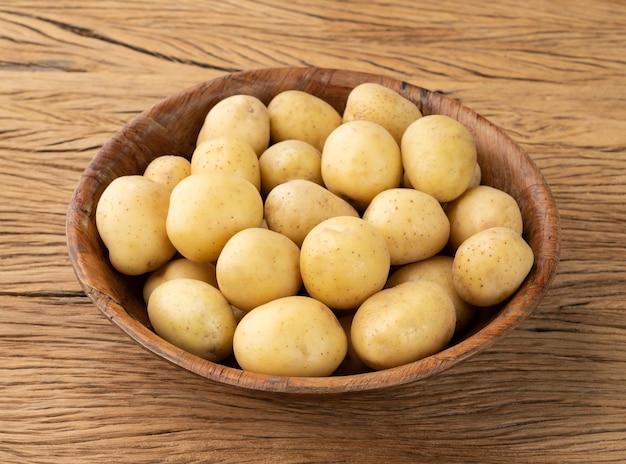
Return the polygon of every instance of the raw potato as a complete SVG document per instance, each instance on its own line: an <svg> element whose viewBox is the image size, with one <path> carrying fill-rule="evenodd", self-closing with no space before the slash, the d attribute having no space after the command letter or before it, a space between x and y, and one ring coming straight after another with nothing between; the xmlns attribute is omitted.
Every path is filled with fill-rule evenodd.
<svg viewBox="0 0 626 464"><path fill-rule="evenodd" d="M342 123L342 116L328 103L320 98L308 93L297 90L287 90L276 95L270 102L267 107L270 119L271 141L276 142L293 139L307 142L321 152L326 139L331 132Z"/></svg>
<svg viewBox="0 0 626 464"><path fill-rule="evenodd" d="M467 128L453 118L443 115L428 115L417 120L408 127L403 136L401 144L402 159L406 174L411 185L416 189L430 194L442 203L452 201L463 193L467 189L475 174L477 159L476 145L472 135Z"/></svg>
<svg viewBox="0 0 626 464"><path fill-rule="evenodd" d="M251 227L259 227L263 220L263 203L260 193L251 183L236 175L220 172L204 172L191 175L181 181L172 191L166 225L169 238L179 252L185 257L193 261L206 262L215 261L227 241L238 231Z"/></svg>
<svg viewBox="0 0 626 464"><path fill-rule="evenodd" d="M351 327L354 316L354 314L349 314L339 318L339 322L346 333L348 345L346 356L340 365L334 373L336 375L349 375L363 373L371 370L359 357L354 348L351 341Z"/></svg>
<svg viewBox="0 0 626 464"><path fill-rule="evenodd" d="M455 335L462 333L469 325L472 321L476 313L476 308L468 303L460 297L454 286L452 275L453 257L444 255L437 255L425 260L404 265L393 272L387 282L386 287L390 288L405 282L411 281L424 280L433 282L438 284L447 291L454 305L456 313L456 320Z"/></svg>
<svg viewBox="0 0 626 464"><path fill-rule="evenodd" d="M321 302L305 296L293 296L277 299L256 308L244 316L235 330L233 345L236 360L244 370L263 374L287 376L314 377L327 376L333 373L345 357L347 350L347 337L333 312Z"/></svg>
<svg viewBox="0 0 626 464"><path fill-rule="evenodd" d="M355 313L351 329L351 340L354 348L360 359L373 369L380 370L394 367L413 362L438 352L445 348L450 341L455 329L455 311L454 306L447 292L436 283L428 281L410 281L381 291L368 298Z"/></svg>
<svg viewBox="0 0 626 464"><path fill-rule="evenodd" d="M276 186L290 180L299 179L308 180L323 186L321 171L321 154L319 150L306 142L298 140L286 140L270 146L259 158L262 192L265 197Z"/></svg>
<svg viewBox="0 0 626 464"><path fill-rule="evenodd" d="M522 283L530 271L534 261L533 251L520 234L507 227L493 227L474 234L462 243L455 255L453 265L453 283L459 295L466 301L476 306L491 306L502 302L511 296Z"/></svg>
<svg viewBox="0 0 626 464"><path fill-rule="evenodd" d="M235 316L229 304L218 289L205 282L199 280L179 278L165 282L156 288L149 300L148 307L148 315L155 332L160 336L174 345L188 352L214 362L220 362L232 353L232 342L236 324Z"/></svg>
<svg viewBox="0 0 626 464"><path fill-rule="evenodd" d="M154 159L146 168L143 175L147 178L159 183L166 185L170 191L181 180L191 174L191 165L189 160L181 156L173 155L163 155Z"/></svg>
<svg viewBox="0 0 626 464"><path fill-rule="evenodd" d="M418 107L411 101L407 99L394 90L376 83L363 83L353 88L348 97L343 115L343 123L355 120L368 120L379 124L389 131L399 145L404 132L409 125L422 116Z"/></svg>
<svg viewBox="0 0 626 464"><path fill-rule="evenodd" d="M305 238L302 244L300 258L300 267L304 285L309 295L319 300L333 309L343 310L356 308L366 299L383 288L387 279L390 266L390 256L386 242L382 234L372 225L360 218L349 216L339 216L325 220L314 227Z"/></svg>
<svg viewBox="0 0 626 464"><path fill-rule="evenodd" d="M225 135L237 137L251 145L258 157L268 147L270 136L270 126L268 108L257 98L250 95L233 95L220 101L209 110L195 144L200 145L203 141Z"/></svg>
<svg viewBox="0 0 626 464"><path fill-rule="evenodd" d="M390 251L391 265L401 265L429 258L440 252L448 242L450 227L448 219L440 203L432 196L414 189L396 188L386 190L375 196L364 213L362 218L378 229L384 236Z"/></svg>
<svg viewBox="0 0 626 464"><path fill-rule="evenodd" d="M458 198L446 206L446 212L450 222L450 246L453 251L459 247L462 242L479 231L492 227L501 226L510 228L521 235L523 231L523 221L520 209L514 198L504 191L485 185L470 188Z"/></svg>
<svg viewBox="0 0 626 464"><path fill-rule="evenodd" d="M178 258L168 262L160 268L152 272L145 281L143 288L143 293L144 301L147 303L154 289L164 282L178 278L190 278L203 281L208 283L217 288L215 265L212 263L203 263L191 261L185 258Z"/></svg>
<svg viewBox="0 0 626 464"><path fill-rule="evenodd" d="M196 146L191 158L191 173L195 173L211 171L225 172L237 175L247 180L253 184L257 190L260 190L261 182L259 160L254 150L250 144L238 138L231 136L223 136L207 140Z"/></svg>
<svg viewBox="0 0 626 464"><path fill-rule="evenodd" d="M116 178L104 189L96 209L96 224L98 232L109 253L111 263L119 272L129 275L140 275L157 269L172 258L176 251L169 239L166 230L166 220L169 204L170 191L166 186L140 175L130 175Z"/></svg>
<svg viewBox="0 0 626 464"><path fill-rule="evenodd" d="M229 239L219 256L216 265L216 271L218 286L229 302L236 307L244 311L249 311L258 306L278 298L297 294L302 285L299 264L300 249L295 243L285 236L277 232L262 228L248 228L237 233Z"/></svg>
<svg viewBox="0 0 626 464"><path fill-rule="evenodd" d="M403 174L402 159L399 146L389 132L381 126L373 122L360 120L344 123L330 134L323 149L321 169L324 183L329 190L348 201L360 211L364 210L372 199L379 193L387 189L399 187Z"/></svg>
<svg viewBox="0 0 626 464"><path fill-rule="evenodd" d="M304 239L311 229L324 220L337 216L359 216L358 212L347 202L320 185L307 180L296 179L280 184L271 191L267 197L264 204L265 218L269 229L282 233L288 237L300 247Z"/></svg>

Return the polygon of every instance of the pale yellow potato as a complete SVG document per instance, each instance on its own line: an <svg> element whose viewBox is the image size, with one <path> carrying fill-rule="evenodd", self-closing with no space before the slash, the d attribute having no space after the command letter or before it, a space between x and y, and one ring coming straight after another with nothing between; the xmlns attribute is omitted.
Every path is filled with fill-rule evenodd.
<svg viewBox="0 0 626 464"><path fill-rule="evenodd" d="M150 296L156 287L167 281L179 278L190 278L203 281L217 287L215 265L212 263L204 263L192 261L185 258L179 258L171 260L160 268L150 273L143 286L143 294L144 300L147 304Z"/></svg>
<svg viewBox="0 0 626 464"><path fill-rule="evenodd" d="M166 186L140 175L129 175L116 178L105 188L98 202L96 210L96 224L98 232L109 253L110 262L119 272L129 275L140 275L157 269L171 259L176 251L166 232L166 220L169 204L170 191Z"/></svg>
<svg viewBox="0 0 626 464"><path fill-rule="evenodd" d="M520 234L507 227L493 227L476 233L462 243L455 254L453 265L453 283L458 293L464 300L473 305L483 307L495 305L502 302L511 296L517 290L531 270L534 260L533 251Z"/></svg>
<svg viewBox="0 0 626 464"><path fill-rule="evenodd" d="M247 180L254 185L258 191L261 187L261 180L259 163L259 159L251 145L243 140L230 135L226 135L206 140L196 146L191 158L191 174L203 172L212 171L224 172L237 175Z"/></svg>
<svg viewBox="0 0 626 464"><path fill-rule="evenodd" d="M355 120L368 120L379 124L389 131L399 145L403 134L410 124L422 116L421 112L415 104L392 89L376 83L363 83L353 88L348 96L343 116L343 123Z"/></svg>
<svg viewBox="0 0 626 464"><path fill-rule="evenodd" d="M465 126L451 117L443 115L429 115L418 119L407 128L403 136L401 144L403 166L411 185L416 189L430 194L442 203L452 201L463 193L467 189L475 174L477 159L476 145L473 136Z"/></svg>
<svg viewBox="0 0 626 464"><path fill-rule="evenodd" d="M351 324L355 314L348 314L338 318L339 322L344 330L346 334L348 344L347 353L343 361L334 373L336 375L352 375L367 372L371 370L359 357L354 348L351 341Z"/></svg>
<svg viewBox="0 0 626 464"><path fill-rule="evenodd" d="M362 217L380 231L385 238L390 252L392 265L401 265L429 258L440 252L448 242L450 227L448 219L441 205L435 198L428 194L417 190L404 188L395 188L382 191L373 198Z"/></svg>
<svg viewBox="0 0 626 464"><path fill-rule="evenodd" d="M337 216L351 216L358 217L359 214L354 207L325 188L311 181L300 179L295 179L276 186L268 195L264 204L265 219L269 229L279 232L288 237L299 246L312 228L324 220Z"/></svg>
<svg viewBox="0 0 626 464"><path fill-rule="evenodd" d="M265 196L276 186L290 180L299 179L309 180L323 186L321 171L321 154L319 150L306 142L292 139L279 142L271 146L260 156L259 161L261 180L261 192Z"/></svg>
<svg viewBox="0 0 626 464"><path fill-rule="evenodd" d="M320 151L322 150L326 139L331 132L342 123L342 117L330 104L318 97L303 91L295 90L286 90L276 95L267 106L270 120L270 127L271 139L274 143L292 139L305 141Z"/></svg>
<svg viewBox="0 0 626 464"><path fill-rule="evenodd" d="M172 190L166 224L167 235L181 255L193 261L211 262L216 260L227 241L238 231L251 227L259 227L263 220L263 202L259 191L248 181L236 175L222 172L203 172L189 175Z"/></svg>
<svg viewBox="0 0 626 464"><path fill-rule="evenodd" d="M333 312L321 302L307 296L291 296L274 300L258 307L246 314L239 323L235 331L233 343L235 358L243 370L262 374L301 377L316 377L327 376L333 373L343 360L347 352L347 337Z"/></svg>
<svg viewBox="0 0 626 464"><path fill-rule="evenodd" d="M250 311L256 307L275 299L297 294L302 285L299 264L300 249L295 243L285 236L277 232L262 228L248 228L237 233L230 238L217 259L216 272L218 287L231 304L244 311Z"/></svg>
<svg viewBox="0 0 626 464"><path fill-rule="evenodd" d="M237 324L231 307L220 291L208 283L195 279L180 278L167 281L157 287L153 292L149 300L147 307L149 319L156 333L161 337L176 346L192 354L214 362L218 362L223 360L232 353L232 343L235 329Z"/></svg>
<svg viewBox="0 0 626 464"><path fill-rule="evenodd" d="M343 310L356 308L367 298L383 288L387 279L390 267L390 256L386 242L381 232L361 218L350 216L338 216L326 220L314 227L305 238L301 246L300 267L304 285L309 295L319 300L333 309Z"/></svg>
<svg viewBox="0 0 626 464"><path fill-rule="evenodd" d="M350 202L358 211L363 211L374 197L384 190L398 187L401 182L403 173L401 152L399 147L390 133L380 125L370 121L359 120L344 123L330 134L323 149L321 165L322 178L327 189Z"/></svg>
<svg viewBox="0 0 626 464"><path fill-rule="evenodd" d="M453 257L444 255L437 255L430 258L417 262L404 265L395 270L390 276L386 285L387 288L393 287L405 282L411 281L424 280L434 282L438 284L447 291L455 307L456 317L455 335L462 333L469 325L475 317L476 312L476 308L461 298L454 287L452 275Z"/></svg>
<svg viewBox="0 0 626 464"><path fill-rule="evenodd" d="M479 163L477 162L474 169L474 172L469 184L468 183L468 188L476 187L480 185L481 185L482 179L482 170Z"/></svg>
<svg viewBox="0 0 626 464"><path fill-rule="evenodd" d="M258 157L269 146L270 134L270 123L268 110L264 103L256 97L249 95L239 94L224 98L211 108L207 114L196 141L196 146L206 140L226 135L237 137L251 145Z"/></svg>
<svg viewBox="0 0 626 464"><path fill-rule="evenodd" d="M458 198L446 205L446 212L450 222L450 246L452 251L456 250L462 242L479 231L489 228L499 226L508 227L520 234L523 232L523 219L519 206L514 198L506 192L487 185L481 185L467 190Z"/></svg>
<svg viewBox="0 0 626 464"><path fill-rule="evenodd" d="M424 280L407 282L383 290L371 296L360 306L354 316L351 328L351 342L360 359L373 369L378 370L397 367L426 357L445 349L454 334L456 317L454 306L447 292L440 286L433 282Z"/></svg>
<svg viewBox="0 0 626 464"><path fill-rule="evenodd" d="M191 174L191 165L189 160L181 156L173 155L163 155L154 159L146 168L143 175L147 178L159 183L166 185L170 191L181 180Z"/></svg>

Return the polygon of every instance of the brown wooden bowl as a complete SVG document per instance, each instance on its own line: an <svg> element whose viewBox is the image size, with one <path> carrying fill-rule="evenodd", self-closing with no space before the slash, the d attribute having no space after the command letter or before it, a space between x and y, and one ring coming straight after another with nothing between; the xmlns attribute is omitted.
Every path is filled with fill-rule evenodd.
<svg viewBox="0 0 626 464"><path fill-rule="evenodd" d="M417 381L441 372L487 348L514 328L536 308L548 290L557 270L560 247L558 212L549 188L542 175L528 155L499 128L463 105L438 93L387 77L357 72L314 68L281 68L235 73L200 84L168 98L145 111L124 127L102 148L83 173L69 206L67 218L67 238L70 256L76 275L86 294L108 318L141 346L170 362L215 382L254 390L303 394L322 394L377 390ZM210 108L225 97L235 94L252 94L267 104L275 94L287 89L299 89L321 97L342 113L349 90L364 82L374 82L390 87L417 104L424 115L436 113L451 116L465 125L475 137L484 183L508 192L520 205L524 222L524 236L534 251L535 263L530 273L518 291L500 307L482 312L487 317L478 318L466 332L445 350L421 360L392 369L353 375L310 378L261 375L205 360L188 353L163 340L151 330L142 296L142 279L121 275L110 265L107 252L96 230L95 217L96 206L105 187L118 176L142 173L150 161L163 153L190 156L205 116Z"/></svg>

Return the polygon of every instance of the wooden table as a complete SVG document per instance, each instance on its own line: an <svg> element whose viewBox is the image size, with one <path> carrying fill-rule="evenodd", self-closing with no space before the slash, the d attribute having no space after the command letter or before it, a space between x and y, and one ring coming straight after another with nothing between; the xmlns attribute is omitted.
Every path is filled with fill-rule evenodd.
<svg viewBox="0 0 626 464"><path fill-rule="evenodd" d="M500 1L478 6L466 1L413 2L302 0L143 1L13 0L0 8L0 463L169 463L230 462L593 463L626 462L626 139L626 10L621 0ZM543 303L521 327L490 349L436 377L384 394L355 394L324 400L271 396L215 385L166 363L137 346L99 312L82 293L71 268L65 241L65 213L74 188L86 164L116 131L146 107L188 86L237 70L305 64L387 74L459 99L504 129L527 150L550 182L561 212L562 256L559 274Z"/></svg>

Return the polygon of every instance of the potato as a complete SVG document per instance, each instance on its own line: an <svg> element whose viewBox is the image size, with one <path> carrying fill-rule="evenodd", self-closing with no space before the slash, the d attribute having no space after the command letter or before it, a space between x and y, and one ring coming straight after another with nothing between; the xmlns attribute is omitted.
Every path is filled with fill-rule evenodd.
<svg viewBox="0 0 626 464"><path fill-rule="evenodd" d="M474 318L476 312L476 308L468 303L460 297L454 286L452 275L453 257L444 255L439 255L417 262L411 263L400 267L392 273L387 282L386 287L390 288L405 282L422 280L429 281L436 283L446 290L454 305L456 314L456 324L454 334L457 335L463 332L467 328Z"/></svg>
<svg viewBox="0 0 626 464"><path fill-rule="evenodd" d="M330 134L323 149L321 165L322 178L326 187L335 194L347 200L359 211L363 211L374 197L379 193L387 189L398 187L402 179L403 172L401 155L399 146L389 132L380 125L373 122L360 120L344 123Z"/></svg>
<svg viewBox="0 0 626 464"><path fill-rule="evenodd" d="M383 290L369 297L356 311L351 328L351 339L354 349L362 361L373 369L378 370L395 367L421 359L444 349L450 341L455 329L455 311L454 306L447 292L436 283L428 281L410 281Z"/></svg>
<svg viewBox="0 0 626 464"><path fill-rule="evenodd" d="M474 176L477 160L476 144L472 135L464 125L449 116L441 115L429 115L418 119L407 128L401 141L402 159L404 168L411 185L416 189L432 195L440 202L449 202L461 195L468 187Z"/></svg>
<svg viewBox="0 0 626 464"><path fill-rule="evenodd" d="M247 180L253 184L257 190L260 190L261 182L259 160L254 150L250 144L238 138L231 136L222 136L207 140L196 146L191 158L191 173L196 173L210 171L214 171L225 172L237 175Z"/></svg>
<svg viewBox="0 0 626 464"><path fill-rule="evenodd" d="M389 131L399 145L404 132L409 125L423 115L417 106L394 90L376 83L363 83L353 88L348 96L345 109L343 113L343 123L355 120L368 120L379 124Z"/></svg>
<svg viewBox="0 0 626 464"><path fill-rule="evenodd" d="M351 341L351 327L354 316L354 314L347 314L338 319L346 334L348 346L346 355L340 365L334 373L336 375L349 375L363 373L371 370L359 357L354 348Z"/></svg>
<svg viewBox="0 0 626 464"><path fill-rule="evenodd" d="M521 235L523 231L523 221L520 209L514 198L504 191L485 185L470 188L458 198L446 205L446 212L450 222L450 246L453 251L457 249L462 242L479 231L492 227L501 226L510 228Z"/></svg>
<svg viewBox="0 0 626 464"><path fill-rule="evenodd" d="M144 301L147 303L154 289L164 282L178 278L190 278L206 282L217 288L215 265L212 263L203 263L191 261L185 258L178 258L170 261L151 273L146 280L143 287L143 293Z"/></svg>
<svg viewBox="0 0 626 464"><path fill-rule="evenodd" d="M148 313L149 319L155 331L159 336L185 351L214 362L220 362L232 353L232 342L236 325L235 317L229 304L218 289L205 282L194 279L179 278L167 281L157 287L152 294L148 303Z"/></svg>
<svg viewBox="0 0 626 464"><path fill-rule="evenodd" d="M154 159L146 168L143 175L147 178L159 183L166 185L170 191L181 180L191 174L191 165L189 160L181 156L173 155L163 155Z"/></svg>
<svg viewBox="0 0 626 464"><path fill-rule="evenodd" d="M227 241L237 232L249 227L259 227L263 220L263 203L260 193L250 182L236 175L222 172L201 172L189 176L181 181L172 191L166 223L167 235L181 255L193 261L211 262L216 260Z"/></svg>
<svg viewBox="0 0 626 464"><path fill-rule="evenodd" d="M230 303L243 311L248 311L260 305L281 297L295 295L300 290L302 283L299 267L299 259L300 249L295 243L285 236L277 232L262 228L248 228L237 233L230 238L224 247L217 260L216 267L216 275L219 288Z"/></svg>
<svg viewBox="0 0 626 464"><path fill-rule="evenodd" d="M329 103L309 93L297 90L286 90L274 96L267 107L269 114L271 139L274 143L291 139L300 140L308 143L321 151L329 134L342 123L342 117Z"/></svg>
<svg viewBox="0 0 626 464"><path fill-rule="evenodd" d="M236 360L243 370L270 375L309 377L329 376L340 364L347 353L347 337L333 312L321 302L305 296L291 296L274 300L258 307L244 316L235 330L233 345Z"/></svg>
<svg viewBox="0 0 626 464"><path fill-rule="evenodd" d="M468 188L476 187L480 185L481 185L482 177L482 171L480 166L478 162L477 162L474 169L474 172L469 184L468 183Z"/></svg>
<svg viewBox="0 0 626 464"><path fill-rule="evenodd" d="M271 146L260 156L259 161L261 180L261 192L265 197L275 186L294 179L302 179L311 181L320 185L323 185L321 174L321 154L319 150L308 143L300 140L287 140L277 143Z"/></svg>
<svg viewBox="0 0 626 464"><path fill-rule="evenodd" d="M101 239L108 250L111 263L118 271L128 275L138 275L153 271L171 259L176 251L166 232L166 217L168 212L170 191L165 185L149 179L141 175L129 175L116 178L103 191L96 208L96 226Z"/></svg>
<svg viewBox="0 0 626 464"><path fill-rule="evenodd" d="M269 146L270 132L270 124L268 108L257 97L240 94L224 98L211 108L207 114L196 141L196 146L206 140L226 135L237 137L251 145L258 157Z"/></svg>
<svg viewBox="0 0 626 464"><path fill-rule="evenodd" d="M445 246L449 239L450 225L448 219L440 203L430 195L413 189L399 188L384 190L374 197L363 215L363 219L378 229L384 236L390 252L392 265L401 265L429 258L440 252Z"/></svg>
<svg viewBox="0 0 626 464"><path fill-rule="evenodd" d="M390 256L386 242L382 234L373 226L361 218L350 216L338 216L326 220L314 227L305 238L302 244L300 258L300 267L304 285L309 295L319 300L333 309L344 310L358 307L364 300L384 287L390 267Z"/></svg>
<svg viewBox="0 0 626 464"><path fill-rule="evenodd" d="M284 234L300 247L305 237L313 227L326 219L337 216L351 216L358 217L359 213L348 203L323 187L311 181L299 179L295 179L279 185L269 193L264 203L265 219L269 229Z"/></svg>
<svg viewBox="0 0 626 464"><path fill-rule="evenodd" d="M493 227L479 232L466 239L458 248L453 261L453 284L459 295L466 301L473 305L482 307L495 305L502 302L511 296L521 284L531 270L534 260L533 251L519 233L507 227Z"/></svg>

